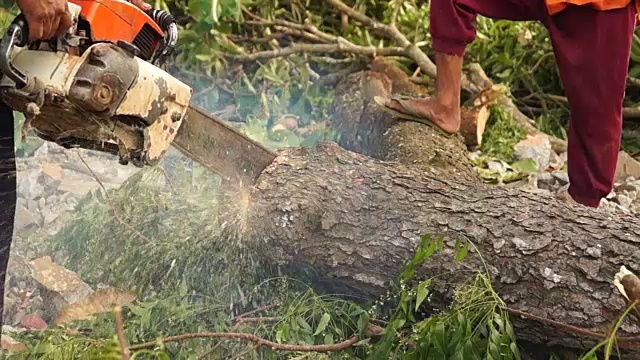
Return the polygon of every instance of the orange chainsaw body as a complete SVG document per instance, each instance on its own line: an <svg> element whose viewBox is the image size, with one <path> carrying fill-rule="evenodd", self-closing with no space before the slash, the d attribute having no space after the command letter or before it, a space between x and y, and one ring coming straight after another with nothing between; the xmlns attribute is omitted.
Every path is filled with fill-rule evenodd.
<svg viewBox="0 0 640 360"><path fill-rule="evenodd" d="M164 11L155 9L143 10L125 0L69 0L68 4L73 23L66 33L54 39L29 41L28 24L23 14L19 14L10 25L0 43L0 99L16 111L24 114L25 120L22 130L23 138L31 128L40 138L68 148L80 147L118 155L122 165L131 162L137 166L151 165L160 160L173 141L185 117L192 91L190 87L174 77L159 66L175 48L178 32L177 25L172 15Z"/></svg>
<svg viewBox="0 0 640 360"><path fill-rule="evenodd" d="M148 59L161 43L164 33L152 18L136 6L124 0L70 0L68 1L81 7L79 29L87 31L86 35L94 42L105 42L116 43L120 41L125 41L138 47L141 52L142 57Z"/></svg>

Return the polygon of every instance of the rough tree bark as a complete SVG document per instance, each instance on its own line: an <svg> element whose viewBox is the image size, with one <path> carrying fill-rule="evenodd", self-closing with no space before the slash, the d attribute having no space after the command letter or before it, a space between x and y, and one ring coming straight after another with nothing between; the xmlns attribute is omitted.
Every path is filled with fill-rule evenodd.
<svg viewBox="0 0 640 360"><path fill-rule="evenodd" d="M633 218L608 219L602 212L571 207L539 195L484 185L474 181L447 178L437 173L395 163L382 161L344 150L332 143L313 148L285 150L262 175L253 193L248 223L253 225L252 238L266 246L262 251L270 258L296 269L312 269L324 284L332 284L335 292L374 298L384 293L413 252L422 234L444 234L447 240L467 239L475 245L488 265L495 288L509 307L568 324L603 332L624 307L623 300L612 285L613 276L623 263L637 273L640 256L640 222ZM452 251L429 260L422 269L422 276L447 274L446 283L437 283L433 288L450 297L454 285L468 277L470 269L483 269L478 254L472 254L461 264L452 263ZM514 319L520 339L540 343L584 347L594 344L572 333L535 321ZM640 334L640 326L628 324L624 329L627 333ZM431 305L439 309L446 305L447 296Z"/></svg>
<svg viewBox="0 0 640 360"><path fill-rule="evenodd" d="M331 123L341 131L340 145L329 143L311 148L285 149L263 173L249 196L246 222L252 225L250 238L265 257L298 272L313 273L318 283L334 291L372 299L382 295L396 278L424 234L444 235L450 246L456 239L468 239L480 252L470 253L463 263L452 263L454 250L450 249L429 260L420 270L420 278L446 274L446 279L434 283L435 296L430 306L441 309L448 305L456 285L467 279L471 270L483 270L480 253L488 267L495 289L510 308L597 332L605 332L626 305L612 283L614 275L622 264L640 274L640 220L630 217L613 217L601 211L566 205L549 196L482 184L473 171L460 138L446 139L426 126L411 122L398 122L377 109L370 101L372 95L393 92L394 81L382 73L371 71L352 75L339 85ZM519 339L545 345L584 349L595 344L595 340L557 326L513 316ZM640 335L640 326L627 320L620 335ZM625 342L619 346L638 352L640 342ZM640 358L639 354L624 358Z"/></svg>

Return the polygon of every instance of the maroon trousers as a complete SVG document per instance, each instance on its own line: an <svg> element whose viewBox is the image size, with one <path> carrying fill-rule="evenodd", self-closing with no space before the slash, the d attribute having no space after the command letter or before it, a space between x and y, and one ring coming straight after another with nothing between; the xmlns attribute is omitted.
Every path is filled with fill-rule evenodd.
<svg viewBox="0 0 640 360"><path fill-rule="evenodd" d="M578 202L586 206L597 207L601 199L609 194L613 185L622 131L622 109L629 63L631 42L636 20L634 2L622 10L598 11L587 6L571 6L552 17L548 14L544 0L431 0L431 31L434 51L451 55L463 56L467 45L475 39L476 32L473 24L476 14L491 18L518 21L541 21L549 31L564 90L569 102L570 114L568 137L568 173L570 180L569 194Z"/></svg>

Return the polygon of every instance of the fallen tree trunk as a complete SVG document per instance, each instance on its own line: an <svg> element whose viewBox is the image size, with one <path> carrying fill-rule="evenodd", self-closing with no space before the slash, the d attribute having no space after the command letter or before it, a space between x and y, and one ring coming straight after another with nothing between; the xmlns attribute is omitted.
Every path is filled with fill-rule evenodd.
<svg viewBox="0 0 640 360"><path fill-rule="evenodd" d="M396 71L394 65L378 58L371 67L376 70L355 73L349 76L336 87L335 96L330 112L329 125L339 133L338 144L345 149L380 159L402 162L423 169L447 173L451 178L464 178L479 179L473 171L468 157L464 140L461 136L455 136L450 139L440 135L427 126L416 122L406 121L399 121L380 109L373 101L374 96L387 97L391 94L398 93L408 95L415 95L403 85L408 79L407 75ZM424 95L426 90L415 89L419 95Z"/></svg>
<svg viewBox="0 0 640 360"><path fill-rule="evenodd" d="M462 263L452 263L453 249L436 256L421 267L418 276L423 278L446 274L446 281L436 279L433 290L436 294L429 306L445 310L457 285L468 279L471 270L482 270L486 264L495 289L510 309L536 315L560 323L604 333L626 305L612 283L614 275L622 264L639 273L640 220L631 217L615 218L602 211L568 205L548 196L482 184L472 169L460 137L446 139L424 125L392 119L369 101L374 94L384 95L392 91L394 82L383 74L370 71L352 75L339 85L330 123L341 132L340 145L329 143L315 147L282 150L274 162L264 171L242 207L242 223L251 225L250 233L245 232L244 241L259 247L261 255L297 274L314 274L314 285L327 291L374 299L385 293L412 255L423 234L442 234L450 246L458 239L468 240L478 249ZM512 317L519 339L537 344L583 349L593 346L599 339L590 338L582 332L528 318ZM640 326L627 320L620 335L640 335ZM640 342L624 342L620 347L639 352ZM639 354L624 358L640 358Z"/></svg>
<svg viewBox="0 0 640 360"><path fill-rule="evenodd" d="M248 220L252 227L252 238L266 246L260 249L263 255L298 272L302 269L313 271L318 281L335 292L372 299L382 295L396 278L424 234L442 234L448 242L465 238L474 244L488 266L495 289L509 307L575 326L604 333L625 306L622 298L612 285L613 276L622 264L637 272L640 237L640 222L634 218L607 219L602 212L568 207L549 197L490 186L467 180L458 180L395 163L377 160L345 150L334 144L326 144L315 148L286 150L265 170L252 194ZM477 253L471 254L462 264L452 263L453 250L449 249L445 254L436 256L422 267L420 277L426 277L447 274L446 281L436 282L434 288L442 297L428 305L441 309L446 307L456 284L468 279L469 270L483 270L482 260ZM578 334L532 320L514 319L519 339L541 344L585 348L594 344ZM627 324L623 332L640 335L640 326ZM622 344L637 349L640 344Z"/></svg>

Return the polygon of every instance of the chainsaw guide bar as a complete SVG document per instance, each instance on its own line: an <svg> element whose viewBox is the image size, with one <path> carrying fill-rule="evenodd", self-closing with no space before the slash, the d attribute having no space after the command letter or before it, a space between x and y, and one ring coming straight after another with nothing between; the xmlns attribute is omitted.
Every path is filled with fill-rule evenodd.
<svg viewBox="0 0 640 360"><path fill-rule="evenodd" d="M253 183L266 167L272 163L275 158L276 154L259 143L252 140L214 116L207 113L202 109L190 104L185 119L172 145L185 155L221 176L223 180L231 182L238 181Z"/></svg>

